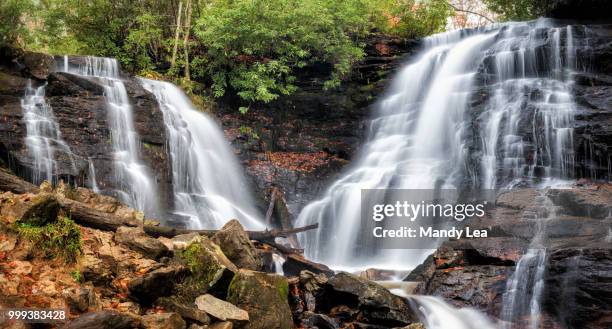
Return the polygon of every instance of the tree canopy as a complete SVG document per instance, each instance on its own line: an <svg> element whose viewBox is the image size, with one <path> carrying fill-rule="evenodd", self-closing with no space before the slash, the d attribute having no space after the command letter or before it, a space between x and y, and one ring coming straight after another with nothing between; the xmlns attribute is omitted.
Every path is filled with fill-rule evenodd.
<svg viewBox="0 0 612 329"><path fill-rule="evenodd" d="M333 68L324 84L326 88L334 88L349 74L353 65L364 56L364 40L370 33L382 33L404 37L419 37L442 31L453 9L443 0L157 0L4 0L0 5L0 47L14 47L53 54L77 54L116 57L125 69L138 74L157 73L165 75L172 79L195 80L210 85L214 95L219 97L230 91L240 96L245 103L268 102L284 94L289 94L296 90L294 83L296 70L312 63L326 63Z"/></svg>

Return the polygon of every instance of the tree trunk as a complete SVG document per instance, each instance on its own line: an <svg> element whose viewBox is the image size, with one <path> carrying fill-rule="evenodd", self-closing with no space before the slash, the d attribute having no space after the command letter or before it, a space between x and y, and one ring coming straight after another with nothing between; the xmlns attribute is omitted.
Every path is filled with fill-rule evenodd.
<svg viewBox="0 0 612 329"><path fill-rule="evenodd" d="M32 193L37 193L39 188L35 185L28 182L16 176L12 173L4 168L0 168L0 191L9 191L17 194Z"/></svg>
<svg viewBox="0 0 612 329"><path fill-rule="evenodd" d="M187 0L186 9L186 19L185 23L184 42L185 65L184 73L187 80L190 80L189 56L189 40L191 24L192 6L191 0Z"/></svg>
<svg viewBox="0 0 612 329"><path fill-rule="evenodd" d="M172 55L170 69L172 70L175 66L176 62L176 58L178 50L178 46L180 34L181 25L182 7L182 1L180 1L179 4L178 13L176 21L176 26L175 37Z"/></svg>

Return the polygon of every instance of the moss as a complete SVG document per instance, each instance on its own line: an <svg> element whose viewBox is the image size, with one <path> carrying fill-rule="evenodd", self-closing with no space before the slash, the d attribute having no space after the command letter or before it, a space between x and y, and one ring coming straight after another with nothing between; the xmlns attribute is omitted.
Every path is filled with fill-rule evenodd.
<svg viewBox="0 0 612 329"><path fill-rule="evenodd" d="M277 289L281 300L287 300L289 291L288 281L286 280L278 280L277 285Z"/></svg>
<svg viewBox="0 0 612 329"><path fill-rule="evenodd" d="M82 275L80 271L79 270L75 270L70 273L70 274L74 281L78 283L81 283L82 281Z"/></svg>
<svg viewBox="0 0 612 329"><path fill-rule="evenodd" d="M44 257L52 258L60 257L69 263L75 262L78 257L82 252L82 245L80 227L71 220L64 216L59 216L55 222L49 223L43 226L34 226L28 223L15 223L16 230L20 236L30 241L37 250L42 253Z"/></svg>
<svg viewBox="0 0 612 329"><path fill-rule="evenodd" d="M187 266L193 275L191 282L196 288L200 289L208 286L211 282L215 282L218 278L217 277L220 273L220 268L213 263L215 262L206 261L204 246L200 243L192 243L177 255Z"/></svg>

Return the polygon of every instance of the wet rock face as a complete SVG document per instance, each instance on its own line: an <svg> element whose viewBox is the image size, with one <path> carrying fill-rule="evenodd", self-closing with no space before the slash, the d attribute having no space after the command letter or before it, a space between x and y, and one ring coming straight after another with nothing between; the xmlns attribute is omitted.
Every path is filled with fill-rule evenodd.
<svg viewBox="0 0 612 329"><path fill-rule="evenodd" d="M6 68L0 68L0 115L3 119L0 123L0 157L4 163L26 179L33 176L33 161L28 153L24 142L26 133L21 106L21 99L24 94L28 79L32 80L33 88L45 84L46 101L52 108L63 138L74 154L75 168L73 169L67 157L58 159L58 175L65 180L82 186L86 184L88 177L88 158L92 161L95 168L98 186L105 193L113 195L115 183L111 138L108 126L108 117L103 85L95 78L82 77L62 72L54 72L55 60L49 56L33 53L28 53L14 60L21 69L17 71ZM172 198L170 163L165 150L166 132L162 113L159 109L155 97L142 88L136 79L127 77L124 81L132 107L135 128L142 142L141 155L143 161L152 171L158 186L163 209L171 206Z"/></svg>
<svg viewBox="0 0 612 329"><path fill-rule="evenodd" d="M547 264L544 276L544 293L541 299L542 326L546 328L571 328L575 327L606 328L610 326L612 311L609 306L612 292L609 286L601 282L608 282L612 268L612 256L608 241L609 223L607 216L612 208L612 188L609 184L576 186L571 189L539 191L528 189L510 190L498 196L495 207L489 217L468 224L473 227L487 227L493 236L480 240L463 240L447 241L405 280L419 282L415 293L441 296L458 307L472 306L479 309L494 317L499 317L508 282L516 269L516 265L527 249L536 231L536 222L543 219L533 215L541 211L537 195L545 195L552 203L548 209L556 209L554 216L547 219L544 228Z"/></svg>
<svg viewBox="0 0 612 329"><path fill-rule="evenodd" d="M612 266L612 250L608 249L588 249L584 250L568 249L556 250L550 253L548 260L549 264L545 282L546 287L543 308L555 318L555 322L566 328L610 328L612 324L612 290L608 284L602 283L610 281Z"/></svg>

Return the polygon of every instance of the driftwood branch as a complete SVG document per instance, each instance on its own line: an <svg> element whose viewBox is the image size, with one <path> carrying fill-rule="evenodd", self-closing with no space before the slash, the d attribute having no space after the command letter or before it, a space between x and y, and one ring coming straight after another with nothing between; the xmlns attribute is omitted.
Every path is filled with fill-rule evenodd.
<svg viewBox="0 0 612 329"><path fill-rule="evenodd" d="M265 217L265 221L264 221L267 225L271 225L272 223L272 216L275 206L276 199L277 193L277 189L273 188L271 192L269 207L268 208Z"/></svg>

